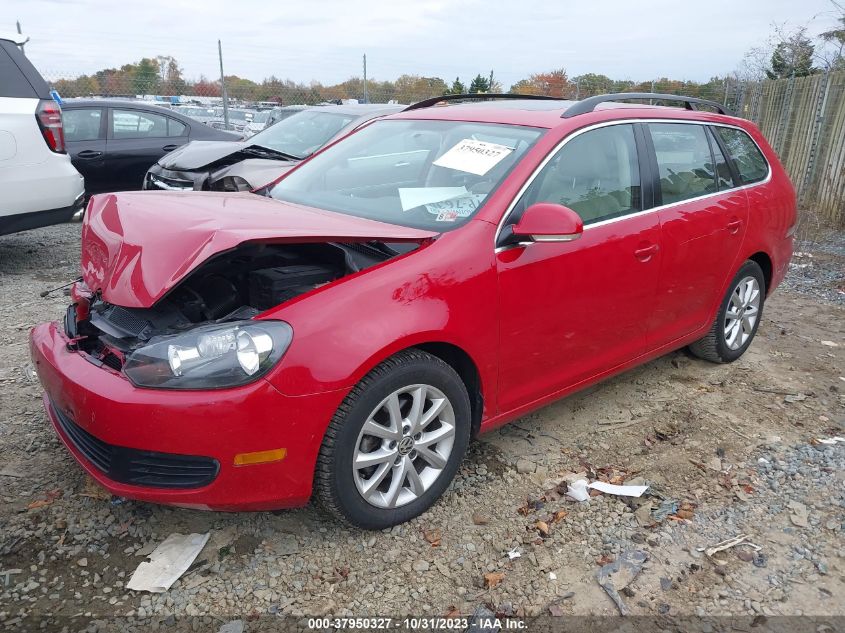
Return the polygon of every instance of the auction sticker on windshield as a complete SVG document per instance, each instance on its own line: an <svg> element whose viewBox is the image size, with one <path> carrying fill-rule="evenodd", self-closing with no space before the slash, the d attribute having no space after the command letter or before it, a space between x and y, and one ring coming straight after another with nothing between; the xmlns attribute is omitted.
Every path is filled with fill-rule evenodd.
<svg viewBox="0 0 845 633"><path fill-rule="evenodd" d="M484 175L494 167L513 151L513 148L498 144L472 139L464 139L458 143L432 163L438 166L474 174L479 176Z"/></svg>

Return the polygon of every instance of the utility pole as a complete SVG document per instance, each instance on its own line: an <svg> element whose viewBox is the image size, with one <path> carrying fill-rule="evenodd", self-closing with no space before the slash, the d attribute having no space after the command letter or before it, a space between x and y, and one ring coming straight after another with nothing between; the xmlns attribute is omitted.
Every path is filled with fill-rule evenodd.
<svg viewBox="0 0 845 633"><path fill-rule="evenodd" d="M363 103L369 103L368 97L367 76L367 64L366 54L363 55Z"/></svg>
<svg viewBox="0 0 845 633"><path fill-rule="evenodd" d="M17 32L18 34L22 34L21 24L18 20L16 23L17 28ZM25 54L25 45L21 43L20 47L21 51Z"/></svg>
<svg viewBox="0 0 845 633"><path fill-rule="evenodd" d="M222 55L222 47L221 40L218 39L218 48L220 68L221 86L221 93L223 102L224 120L225 129L229 129L228 99L224 75Z"/></svg>

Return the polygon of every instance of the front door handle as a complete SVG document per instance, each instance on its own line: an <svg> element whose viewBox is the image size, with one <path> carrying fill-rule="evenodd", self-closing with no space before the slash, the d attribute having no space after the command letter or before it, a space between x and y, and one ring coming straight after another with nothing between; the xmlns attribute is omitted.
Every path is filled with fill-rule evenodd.
<svg viewBox="0 0 845 633"><path fill-rule="evenodd" d="M736 234L741 229L742 221L738 219L735 219L727 223L726 227L728 231L732 234Z"/></svg>
<svg viewBox="0 0 845 633"><path fill-rule="evenodd" d="M162 147L162 150L169 152L174 150L178 148L180 146L176 144L170 144Z"/></svg>
<svg viewBox="0 0 845 633"><path fill-rule="evenodd" d="M102 156L102 151L87 150L83 150L77 154L77 158L86 159L91 159L96 158Z"/></svg>
<svg viewBox="0 0 845 633"><path fill-rule="evenodd" d="M659 247L657 244L651 244L651 245L640 248L634 251L634 254L637 259L643 262L646 262L650 260L654 254L658 253Z"/></svg>

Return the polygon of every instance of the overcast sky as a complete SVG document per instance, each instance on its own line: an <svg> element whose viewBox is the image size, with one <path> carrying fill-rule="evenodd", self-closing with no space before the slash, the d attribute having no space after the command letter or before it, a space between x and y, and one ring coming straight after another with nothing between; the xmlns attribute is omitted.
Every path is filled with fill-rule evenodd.
<svg viewBox="0 0 845 633"><path fill-rule="evenodd" d="M47 78L69 77L160 55L172 55L180 62L186 77L218 76L217 39L223 39L225 72L256 80L271 75L306 82L334 83L361 74L361 55L367 53L369 78L393 79L404 73L468 80L478 73L487 74L492 69L505 88L531 73L563 67L573 76L591 71L622 79L644 80L663 76L701 81L736 69L747 49L766 40L774 22L808 26L813 35L834 25L829 0L712 0L704 3L685 0L597 0L576 2L564 0L207 0L1 0L0 31L13 30L18 19L31 41L25 48L28 55Z"/></svg>

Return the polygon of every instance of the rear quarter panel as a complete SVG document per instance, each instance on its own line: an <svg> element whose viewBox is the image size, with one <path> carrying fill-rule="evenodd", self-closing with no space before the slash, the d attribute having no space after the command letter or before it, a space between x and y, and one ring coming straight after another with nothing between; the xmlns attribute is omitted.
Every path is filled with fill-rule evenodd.
<svg viewBox="0 0 845 633"><path fill-rule="evenodd" d="M774 151L756 126L748 121L741 121L739 126L746 130L758 144L770 166L771 173L768 181L747 188L749 215L748 227L741 250L739 264L755 254L761 252L766 253L772 261L772 278L766 292L771 293L784 278L792 255L793 245L793 233L797 220L797 206L795 189L789 177Z"/></svg>

